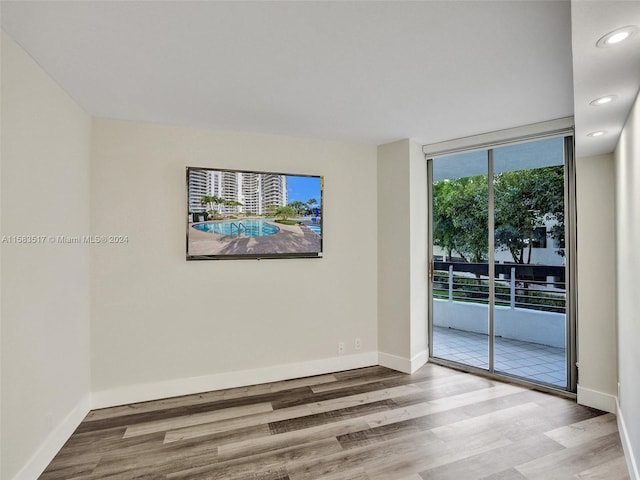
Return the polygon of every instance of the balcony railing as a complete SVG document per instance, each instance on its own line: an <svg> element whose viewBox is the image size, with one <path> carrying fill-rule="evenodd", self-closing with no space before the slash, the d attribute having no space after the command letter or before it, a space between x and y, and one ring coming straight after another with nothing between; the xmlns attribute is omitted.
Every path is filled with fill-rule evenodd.
<svg viewBox="0 0 640 480"><path fill-rule="evenodd" d="M512 309L519 308L561 313L566 313L566 291L565 266L517 264L495 264L495 304L501 306L507 306ZM488 263L448 262L435 262L434 264L434 298L448 301L489 304Z"/></svg>

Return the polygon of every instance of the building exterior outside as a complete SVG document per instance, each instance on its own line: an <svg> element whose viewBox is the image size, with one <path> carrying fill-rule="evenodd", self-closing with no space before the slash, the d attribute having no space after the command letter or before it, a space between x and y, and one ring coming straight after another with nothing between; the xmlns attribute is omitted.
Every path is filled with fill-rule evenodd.
<svg viewBox="0 0 640 480"><path fill-rule="evenodd" d="M558 223L554 218L546 221L535 229L536 238L534 239L532 247L530 265L537 265L564 266L566 262L564 255L559 253L564 250L557 240L553 238L549 232ZM508 250L500 248L496 248L494 255L496 263L510 264L515 263L511 254ZM451 261L444 249L434 244L433 251L434 255L438 261ZM464 261L454 252L452 256L455 261ZM525 259L529 253L525 252Z"/></svg>

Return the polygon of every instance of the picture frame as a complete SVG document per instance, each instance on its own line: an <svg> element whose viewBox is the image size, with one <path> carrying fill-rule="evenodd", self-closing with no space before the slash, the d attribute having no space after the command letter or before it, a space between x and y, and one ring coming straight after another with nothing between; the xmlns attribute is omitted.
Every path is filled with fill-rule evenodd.
<svg viewBox="0 0 640 480"><path fill-rule="evenodd" d="M187 192L186 199L186 257L187 261L198 260L301 258L321 258L323 254L323 208L324 176L272 172L194 167L186 167Z"/></svg>

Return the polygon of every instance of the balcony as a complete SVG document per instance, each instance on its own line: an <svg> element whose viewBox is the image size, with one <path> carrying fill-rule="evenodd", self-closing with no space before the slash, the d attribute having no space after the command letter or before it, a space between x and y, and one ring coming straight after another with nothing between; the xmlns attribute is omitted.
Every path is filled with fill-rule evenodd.
<svg viewBox="0 0 640 480"><path fill-rule="evenodd" d="M494 347L494 371L559 388L567 388L566 341L566 298L564 266L548 266L496 264L495 268ZM433 356L439 358L485 369L489 368L488 308L489 298L488 265L458 262L436 262L434 275L433 324Z"/></svg>

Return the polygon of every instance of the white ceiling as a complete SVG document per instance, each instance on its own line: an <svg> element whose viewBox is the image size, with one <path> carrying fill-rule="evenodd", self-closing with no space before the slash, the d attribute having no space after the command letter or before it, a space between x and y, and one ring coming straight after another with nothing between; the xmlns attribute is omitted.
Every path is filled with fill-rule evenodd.
<svg viewBox="0 0 640 480"><path fill-rule="evenodd" d="M573 115L575 69L576 93L590 97L598 89L590 83L603 77L604 86L614 85L600 68L592 69L589 48L616 20L630 21L627 13L639 6L640 2L624 2L626 7L611 9L612 2L578 2L578 16L571 19L571 3L564 1L486 1L376 1L181 2L177 1L75 2L1 1L2 28L31 54L36 61L91 114L98 117L378 144L409 137L426 144ZM634 65L618 76L634 75L638 92L637 57L632 57ZM576 120L581 132L592 125ZM579 52L572 65L572 25L574 50ZM623 96L632 96L630 81Z"/></svg>
<svg viewBox="0 0 640 480"><path fill-rule="evenodd" d="M578 156L593 155L611 152L616 146L621 130L640 87L640 31L625 42L609 48L598 48L595 43L606 34L618 28L630 25L640 26L640 0L631 1L573 1L572 6L572 21L576 150ZM610 94L616 95L617 99L612 103L600 106L592 106L589 102ZM587 137L587 133L606 129L607 135L596 138Z"/></svg>

